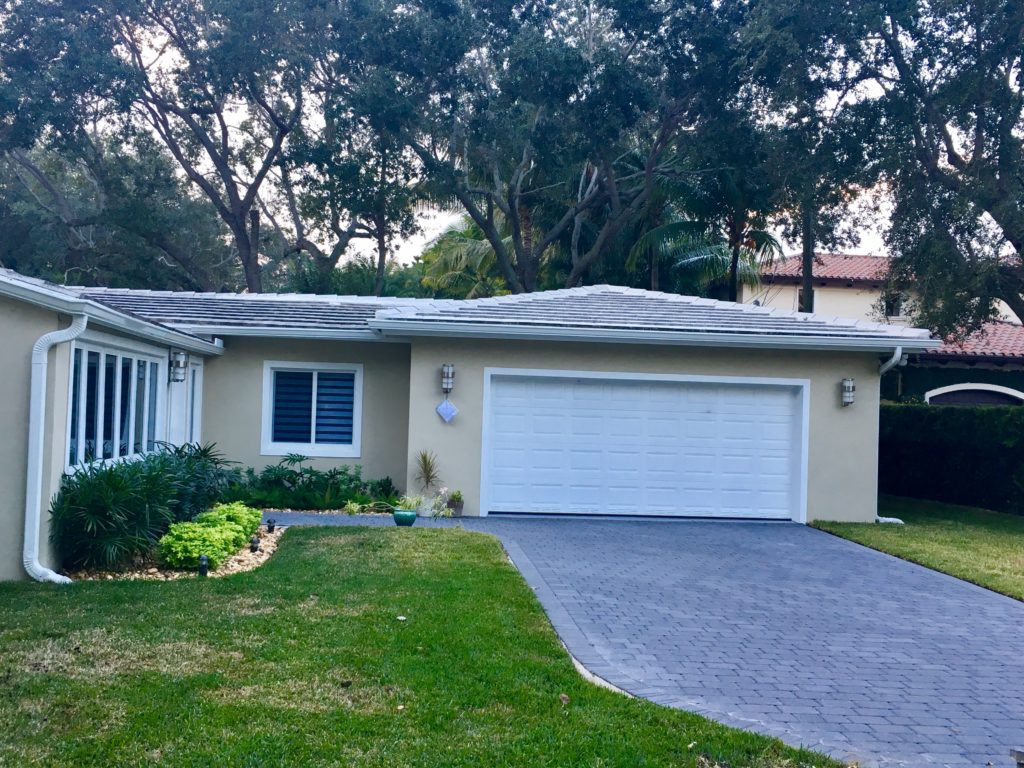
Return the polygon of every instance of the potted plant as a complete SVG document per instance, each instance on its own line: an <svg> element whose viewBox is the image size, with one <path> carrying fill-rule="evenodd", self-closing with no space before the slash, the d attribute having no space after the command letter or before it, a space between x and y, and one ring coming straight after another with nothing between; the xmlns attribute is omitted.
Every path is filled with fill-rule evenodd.
<svg viewBox="0 0 1024 768"><path fill-rule="evenodd" d="M463 514L464 504L464 500L463 495L460 490L454 490L449 496L447 500L447 506L453 515L460 516Z"/></svg>
<svg viewBox="0 0 1024 768"><path fill-rule="evenodd" d="M418 514L418 509L422 501L421 497L409 496L403 496L393 509L393 518L397 526L406 527L411 526L414 524Z"/></svg>
<svg viewBox="0 0 1024 768"><path fill-rule="evenodd" d="M431 490L438 485L440 479L437 456L431 451L423 450L416 455L416 470L415 479L419 484L423 495L420 499L420 504L419 508L421 516L434 516L433 504L431 503L433 495Z"/></svg>

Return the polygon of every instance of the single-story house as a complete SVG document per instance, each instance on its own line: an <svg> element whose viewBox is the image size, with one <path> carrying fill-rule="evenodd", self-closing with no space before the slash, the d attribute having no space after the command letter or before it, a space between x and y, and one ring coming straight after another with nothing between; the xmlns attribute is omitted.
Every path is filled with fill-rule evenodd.
<svg viewBox="0 0 1024 768"><path fill-rule="evenodd" d="M23 568L43 579L55 565L48 547L47 506L63 475L88 462L130 459L163 443L214 442L230 459L259 468L293 452L309 456L315 465L361 464L367 477L388 476L415 494L414 456L423 449L436 453L444 485L464 492L466 514L518 513L679 516L735 518L873 520L876 514L879 373L909 355L938 347L925 330L610 286L597 286L497 298L457 301L302 295L240 295L62 287L0 269L0 315L5 333L0 350L0 433L5 436L0 472L0 525L11 534L0 538L0 579L18 578ZM443 365L454 380L450 394L442 392Z"/></svg>

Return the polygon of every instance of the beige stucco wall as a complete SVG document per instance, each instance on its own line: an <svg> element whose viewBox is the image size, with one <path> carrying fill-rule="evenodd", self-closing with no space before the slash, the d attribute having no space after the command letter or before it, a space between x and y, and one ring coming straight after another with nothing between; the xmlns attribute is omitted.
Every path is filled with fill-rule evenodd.
<svg viewBox="0 0 1024 768"><path fill-rule="evenodd" d="M287 361L317 363L357 363L363 365L363 393L361 455L356 458L311 458L308 465L324 468L345 464L363 466L363 477L374 479L389 475L401 488L406 476L409 380L409 345L396 343L277 340L237 337L225 339L225 355L205 361L202 412L202 442L214 442L230 459L258 469L281 460L282 456L261 454L262 391L264 361Z"/></svg>
<svg viewBox="0 0 1024 768"><path fill-rule="evenodd" d="M826 286L816 286L814 290L815 313L839 317L881 321L877 306L882 291L876 289L860 287ZM751 303L756 299L764 306L794 311L798 310L798 297L799 287L794 285L762 285L755 288L745 287L742 299L744 303Z"/></svg>
<svg viewBox="0 0 1024 768"><path fill-rule="evenodd" d="M412 348L409 405L409 487L415 489L412 455L427 448L439 458L441 481L450 489L462 489L466 500L466 514L479 515L481 470L484 367L490 367L794 378L810 379L810 401L808 519L871 521L876 516L879 385L878 355L869 354L736 350L585 343L550 343L417 339ZM456 364L456 386L451 398L460 411L453 423L445 424L434 411L442 396L439 385L439 368L444 361ZM857 402L845 409L839 404L839 381L851 375L857 382Z"/></svg>
<svg viewBox="0 0 1024 768"><path fill-rule="evenodd" d="M0 580L27 578L22 566L31 356L32 346L41 335L67 325L68 319L59 317L56 313L5 297L0 297L0 327L4 332L0 344L0 428L0 522ZM44 502L40 555L43 563L52 567L55 563L49 548L48 503L57 488L63 467L60 463L65 434L68 344L51 351L49 362L44 474L42 498Z"/></svg>

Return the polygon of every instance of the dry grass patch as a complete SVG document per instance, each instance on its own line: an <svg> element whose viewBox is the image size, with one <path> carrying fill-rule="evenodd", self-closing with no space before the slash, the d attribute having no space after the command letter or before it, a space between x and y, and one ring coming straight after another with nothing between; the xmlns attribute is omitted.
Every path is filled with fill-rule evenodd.
<svg viewBox="0 0 1024 768"><path fill-rule="evenodd" d="M26 648L14 649L8 660L15 670L46 675L58 675L73 679L81 679L147 672L177 675L192 674L210 669L214 665L223 661L237 661L243 657L239 651L220 651L199 641L179 641L154 643L108 629L77 630L63 637L45 639Z"/></svg>

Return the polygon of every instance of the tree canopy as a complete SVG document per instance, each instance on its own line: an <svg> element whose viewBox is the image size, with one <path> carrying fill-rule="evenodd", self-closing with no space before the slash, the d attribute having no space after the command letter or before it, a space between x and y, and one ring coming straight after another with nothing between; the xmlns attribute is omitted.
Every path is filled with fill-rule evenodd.
<svg viewBox="0 0 1024 768"><path fill-rule="evenodd" d="M328 291L345 282L368 292L473 293L519 292L605 280L672 289L736 291L766 257L776 258L775 233L802 240L808 282L815 248L854 240L848 206L857 195L893 203L887 242L894 259L893 288L912 283L920 298L921 319L942 331L964 332L992 316L1000 300L1024 316L1024 98L1021 91L1024 9L982 0L860 0L821 7L807 0L737 0L715 4L653 0L341 0L284 0L272 4L235 0L5 0L0 20L0 228L32 246L0 258L50 276L109 282L248 289L297 283ZM394 241L415 232L422 207L460 209L469 223L442 236L414 267L394 265ZM366 240L374 255L353 260L353 243ZM696 257L707 274L698 281L685 273Z"/></svg>

